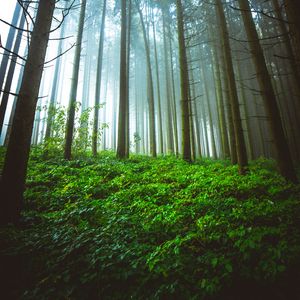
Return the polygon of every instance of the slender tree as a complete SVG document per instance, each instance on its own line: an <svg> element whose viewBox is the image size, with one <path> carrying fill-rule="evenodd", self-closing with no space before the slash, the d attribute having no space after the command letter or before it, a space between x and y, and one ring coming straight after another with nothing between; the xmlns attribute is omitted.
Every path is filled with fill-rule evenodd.
<svg viewBox="0 0 300 300"><path fill-rule="evenodd" d="M119 109L118 130L117 153L117 157L121 159L126 158L126 114L127 92L127 88L126 86L128 82L127 79L127 62L126 64L127 57L126 52L127 45L126 40L127 26L126 0L121 0L121 33L120 56L120 78L119 101Z"/></svg>
<svg viewBox="0 0 300 300"><path fill-rule="evenodd" d="M73 67L72 80L70 94L69 102L68 113L66 128L65 142L64 153L64 158L70 161L71 157L71 152L73 137L76 106L77 92L78 82L79 76L80 56L82 48L82 39L84 27L85 14L86 10L86 0L82 0L81 5L77 37L75 50Z"/></svg>
<svg viewBox="0 0 300 300"><path fill-rule="evenodd" d="M136 0L136 6L138 10L142 27L143 37L146 55L147 69L147 85L149 112L149 125L150 133L149 131L150 139L150 152L153 157L156 157L157 154L156 147L155 113L154 102L154 96L153 79L151 63L150 49L149 42L147 35L146 28L141 9L140 9L138 1Z"/></svg>
<svg viewBox="0 0 300 300"><path fill-rule="evenodd" d="M15 36L16 32L16 29L18 21L21 11L21 7L19 3L17 2L15 7L14 12L11 23L12 26L10 28L5 46L5 49L3 54L1 63L0 68L0 96L1 94L2 88L4 83L6 72L9 60L10 54Z"/></svg>
<svg viewBox="0 0 300 300"><path fill-rule="evenodd" d="M0 223L5 224L10 222L17 223L19 219L23 200L23 193L25 186L25 181L30 148L30 144L33 125L35 112L46 53L53 14L55 7L56 0L40 0L38 10L32 35L27 59L24 70L24 75L20 89L9 142L5 158L0 186L1 201L0 204Z"/></svg>
<svg viewBox="0 0 300 300"><path fill-rule="evenodd" d="M64 23L61 25L60 34L60 40L58 45L57 54L58 58L55 63L55 67L54 74L51 91L49 104L48 106L48 110L46 127L45 138L44 136L45 141L50 138L51 134L53 117L54 114L57 97L57 92L59 79L59 75L61 68L61 57L63 50L64 36L65 32L66 22L62 22ZM65 8L67 8L67 6L68 2L65 2L66 4Z"/></svg>
<svg viewBox="0 0 300 300"><path fill-rule="evenodd" d="M180 72L180 76L181 98L181 105L182 137L182 148L183 158L187 161L191 161L191 151L190 128L190 119L189 100L190 102L189 95L189 84L188 71L186 50L185 43L185 39L183 17L183 9L181 0L176 0L177 16L177 24L178 36L179 50Z"/></svg>
<svg viewBox="0 0 300 300"><path fill-rule="evenodd" d="M20 30L24 27L25 21L25 16L23 13L20 20L19 25L18 25L20 29L17 34L13 49L13 52L9 66L5 83L2 99L0 107L0 135L3 128L3 124L6 110L8 102L9 97L14 74L15 69L18 57L18 55L22 38L22 30ZM25 8L28 6L26 4Z"/></svg>
<svg viewBox="0 0 300 300"><path fill-rule="evenodd" d="M104 39L105 20L106 16L106 0L103 1L102 17L100 31L99 43L98 48L98 55L97 68L96 83L95 96L94 117L93 129L92 140L92 151L94 156L98 155L97 154L98 133L99 123L100 96L102 72L103 51Z"/></svg>

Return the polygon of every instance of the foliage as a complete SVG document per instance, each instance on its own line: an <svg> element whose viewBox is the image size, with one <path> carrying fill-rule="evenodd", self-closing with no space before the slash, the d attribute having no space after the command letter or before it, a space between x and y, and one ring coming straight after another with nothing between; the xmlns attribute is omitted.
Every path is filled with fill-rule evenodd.
<svg viewBox="0 0 300 300"><path fill-rule="evenodd" d="M75 112L76 111L74 134L73 143L72 147L73 151L73 155L77 158L82 158L86 156L87 150L91 150L92 138L92 134L93 122L91 119L91 114L96 107L90 107L84 110L85 111L80 111L81 102L76 102ZM66 122L67 114L67 109L63 106L57 106L49 109L49 114L51 115L52 123L52 129L51 136L44 142L43 147L46 158L50 155L53 157L61 157L64 149L65 137ZM108 123L100 123L98 130L98 144L100 144L103 133L106 128L108 128ZM105 104L99 104L98 109L102 108Z"/></svg>
<svg viewBox="0 0 300 300"><path fill-rule="evenodd" d="M278 295L288 296L298 288L300 260L300 221L299 186L287 183L274 171L272 162L260 160L251 164L248 175L238 176L236 166L230 166L227 161L202 160L192 165L173 157L163 157L156 159L140 156L135 156L125 161L116 160L111 152L103 152L98 159L90 158L83 160L66 161L58 159L43 161L36 151L31 158L27 181L25 209L21 228L9 227L1 229L0 237L4 244L0 256L11 271L12 295L25 299L277 299ZM17 282L16 273L22 279Z"/></svg>

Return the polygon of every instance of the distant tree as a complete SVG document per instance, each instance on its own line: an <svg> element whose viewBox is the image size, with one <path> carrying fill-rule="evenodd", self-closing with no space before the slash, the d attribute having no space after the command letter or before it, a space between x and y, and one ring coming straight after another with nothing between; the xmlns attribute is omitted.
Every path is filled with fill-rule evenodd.
<svg viewBox="0 0 300 300"><path fill-rule="evenodd" d="M18 26L19 30L18 30L13 49L12 50L11 59L7 73L6 79L3 91L3 93L0 92L0 95L2 95L2 98L0 108L0 135L3 128L4 120L9 97L14 73L18 58L18 55L22 38L23 34L22 30L24 26L25 22L25 14L22 14ZM25 4L25 10L28 6L28 4ZM8 54L4 54L6 55L8 58ZM2 60L5 60L4 56ZM2 67L2 63L1 65L0 69Z"/></svg>
<svg viewBox="0 0 300 300"><path fill-rule="evenodd" d="M18 22L20 15L21 11L21 7L19 3L17 2L15 7L14 12L12 19L10 28L8 34L7 40L5 45L5 49L3 54L1 63L0 68L0 95L1 95L4 82L8 64L10 56L10 52L12 49L13 43L17 29Z"/></svg>
<svg viewBox="0 0 300 300"><path fill-rule="evenodd" d="M59 76L61 68L61 61L62 61L60 56L62 55L63 51L64 36L65 32L66 22L63 22L60 29L60 40L58 45L57 52L58 59L56 60L52 85L50 97L49 101L47 118L46 125L45 137L44 138L46 142L49 138L50 138L52 129L53 115L54 115L55 107L57 99L57 92L59 80ZM66 0L65 5L65 9L67 9L68 2Z"/></svg>
<svg viewBox="0 0 300 300"><path fill-rule="evenodd" d="M142 25L142 30L145 49L146 54L147 70L147 91L149 111L149 124L150 146L150 152L153 157L156 157L157 153L156 148L156 133L155 118L154 95L153 79L151 61L150 49L147 31L142 12L139 6L139 4L137 0L136 1L136 6L139 13L141 25Z"/></svg>
<svg viewBox="0 0 300 300"><path fill-rule="evenodd" d="M94 156L98 155L97 154L97 149L99 125L99 116L100 102L100 98L102 71L103 52L104 38L105 21L106 15L106 0L103 1L102 15L100 31L99 43L98 48L97 71L96 80L95 99L94 114L93 133L92 136L92 151Z"/></svg>
<svg viewBox="0 0 300 300"><path fill-rule="evenodd" d="M81 3L80 15L79 19L77 36L76 43L73 66L72 81L71 85L69 102L68 113L66 128L65 142L64 153L64 158L70 161L71 157L71 153L73 137L76 106L77 95L78 81L79 77L80 57L81 52L82 48L82 39L84 27L84 23L86 10L86 6L87 0L82 0Z"/></svg>

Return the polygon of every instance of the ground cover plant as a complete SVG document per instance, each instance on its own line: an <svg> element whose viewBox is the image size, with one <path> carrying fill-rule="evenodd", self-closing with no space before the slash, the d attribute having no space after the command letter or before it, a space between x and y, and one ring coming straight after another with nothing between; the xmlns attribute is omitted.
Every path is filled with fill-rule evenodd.
<svg viewBox="0 0 300 300"><path fill-rule="evenodd" d="M8 299L296 299L299 294L300 262L300 186L288 183L277 173L273 161L260 159L251 164L246 176L238 176L237 168L226 161L201 160L191 164L174 157L162 157L155 159L143 156L133 156L127 160L117 160L111 152L104 152L99 157L68 161L53 156L44 161L37 149L31 156L27 178L24 209L21 223L18 227L8 226L0 229L2 282Z"/></svg>

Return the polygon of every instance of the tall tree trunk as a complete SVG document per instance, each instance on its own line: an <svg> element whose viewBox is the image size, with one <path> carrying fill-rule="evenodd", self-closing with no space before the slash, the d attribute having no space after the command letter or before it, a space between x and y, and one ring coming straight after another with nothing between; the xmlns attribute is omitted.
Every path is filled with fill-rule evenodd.
<svg viewBox="0 0 300 300"><path fill-rule="evenodd" d="M161 95L159 69L158 57L157 48L156 36L156 32L153 14L153 8L152 11L152 26L153 34L154 48L154 52L156 71L157 91L157 97L158 111L158 119L159 139L159 150L160 154L163 154L164 153L163 146L163 131L162 120L161 101Z"/></svg>
<svg viewBox="0 0 300 300"><path fill-rule="evenodd" d="M6 110L11 88L14 73L18 57L16 56L19 52L23 31L19 30L17 34L17 35L13 49L13 53L7 74L1 103L0 108L0 135L3 128L3 126L5 115ZM26 15L22 14L19 24L19 29L23 28L25 23L25 16ZM28 5L24 6L27 7ZM0 94L1 96L1 91Z"/></svg>
<svg viewBox="0 0 300 300"><path fill-rule="evenodd" d="M97 148L98 138L99 132L98 134L99 120L100 99L102 72L103 51L104 39L105 20L106 16L106 0L104 0L103 3L102 16L100 33L98 49L97 73L96 78L95 100L94 111L93 133L92 136L92 148L93 156L97 156Z"/></svg>
<svg viewBox="0 0 300 300"><path fill-rule="evenodd" d="M10 222L17 223L19 219L23 200L23 192L25 187L25 183L32 131L36 106L46 53L51 25L52 18L54 11L56 0L40 0L35 25L33 30L27 60L25 65L24 74L19 94L9 142L4 163L0 188L1 200L0 219L0 223L5 224Z"/></svg>
<svg viewBox="0 0 300 300"><path fill-rule="evenodd" d="M300 69L300 20L299 18L300 4L299 0L284 0L285 8L289 24L289 28L291 33L292 40L295 52L296 59L295 63L297 64L298 68L298 73ZM298 81L298 85L300 84Z"/></svg>
<svg viewBox="0 0 300 300"><path fill-rule="evenodd" d="M64 158L70 161L71 157L71 152L73 137L74 127L75 113L76 107L77 91L79 75L80 60L80 56L82 48L82 40L84 25L85 16L86 8L86 0L82 0L78 28L75 51L73 67L72 80L70 94L69 102L68 113L66 128L65 142L64 153Z"/></svg>
<svg viewBox="0 0 300 300"><path fill-rule="evenodd" d="M212 115L210 99L208 85L207 79L206 79L204 71L204 67L202 63L201 62L200 69L202 79L203 89L203 90L205 93L205 97L204 97L206 101L208 122L209 122L210 134L211 147L212 151L212 155L213 159L216 159L217 158L216 147L214 131L214 128L212 120Z"/></svg>
<svg viewBox="0 0 300 300"><path fill-rule="evenodd" d="M156 148L155 117L154 98L153 78L152 73L151 62L150 51L149 42L147 36L145 24L143 18L142 12L139 6L139 4L136 0L136 6L138 10L142 27L143 36L145 49L146 53L147 71L147 77L148 89L147 87L148 94L149 116L149 124L150 146L150 152L153 157L156 157L157 153Z"/></svg>
<svg viewBox="0 0 300 300"><path fill-rule="evenodd" d="M182 129L182 147L183 159L187 161L191 161L191 152L190 129L190 121L189 100L190 102L189 95L189 84L188 71L186 50L185 43L185 39L183 17L183 11L182 4L181 0L176 0L177 14L177 23L179 50L180 74L181 99Z"/></svg>
<svg viewBox="0 0 300 300"><path fill-rule="evenodd" d="M233 66L232 57L229 40L227 25L225 17L224 9L221 1L216 1L217 14L220 22L221 37L222 41L225 59L226 67L226 71L230 92L230 104L232 112L235 140L236 144L237 158L239 169L239 174L244 174L248 163L245 143L240 113L238 97L235 78Z"/></svg>
<svg viewBox="0 0 300 300"><path fill-rule="evenodd" d="M15 26L17 26L18 21L21 11L21 7L19 3L17 1L14 11L13 17L11 22L12 26L10 28L7 39L4 52L3 54L1 63L0 68L0 96L1 94L2 89L4 82L5 76L8 64L9 58L10 53L8 52L11 50L15 36L16 30Z"/></svg>
<svg viewBox="0 0 300 300"><path fill-rule="evenodd" d="M223 154L224 158L228 158L230 157L230 153L228 137L227 130L225 114L224 100L222 88L222 83L220 69L219 59L217 53L215 49L213 49L212 52L214 68L214 73L216 88L216 92L217 102L219 117L220 129L222 148L224 152Z"/></svg>
<svg viewBox="0 0 300 300"><path fill-rule="evenodd" d="M59 78L61 67L61 62L62 58L60 57L56 59L55 65L54 76L53 78L49 104L48 106L47 119L45 136L44 140L46 141L50 138L51 134L53 118L55 107L57 100L57 94ZM61 26L60 36L60 40L58 46L57 56L61 56L63 50L62 49L64 41L64 37L66 22L64 22ZM68 2L66 2L65 7L66 8ZM47 151L45 151L45 155L47 156Z"/></svg>
<svg viewBox="0 0 300 300"><path fill-rule="evenodd" d="M275 94L267 67L262 48L259 42L259 38L256 30L254 21L253 21L249 4L247 0L239 0L239 4L241 11L250 48L252 53L252 57L255 65L258 81L261 91L264 104L268 117L272 136L277 156L278 165L280 172L287 180L291 180L293 182L297 182L297 178L295 170L294 170L291 156L284 132Z"/></svg>
<svg viewBox="0 0 300 300"><path fill-rule="evenodd" d="M126 158L126 118L127 88L126 86L128 82L127 79L127 66L126 62L127 58L126 51L127 47L126 38L127 33L126 0L121 0L121 35L120 58L120 78L119 101L119 109L118 130L117 153L117 157L121 159Z"/></svg>
<svg viewBox="0 0 300 300"><path fill-rule="evenodd" d="M127 56L126 60L127 68L127 75L126 80L127 78L126 91L126 146L125 157L129 159L130 145L130 121L129 104L129 100L130 88L129 90L130 82L130 57L131 37L131 27L132 19L131 21L132 9L132 1L130 0L128 2L128 16L127 21L128 19L127 34Z"/></svg>
<svg viewBox="0 0 300 300"><path fill-rule="evenodd" d="M297 93L298 105L300 104L299 98L300 100L300 75L298 67L297 69L297 64L295 63L296 59L293 50L291 41L289 37L289 33L285 23L283 20L283 16L281 10L280 5L278 0L272 0L273 8L274 6L274 11L275 15L278 20L278 24L280 28L289 59L290 63L290 67L292 71L295 82L294 86L296 90Z"/></svg>
<svg viewBox="0 0 300 300"><path fill-rule="evenodd" d="M174 148L173 129L172 118L171 89L170 71L168 55L167 38L165 14L166 14L165 10L162 11L163 17L163 39L164 61L164 71L165 75L166 93L167 115L167 132L166 136L167 146L166 153L174 153Z"/></svg>

